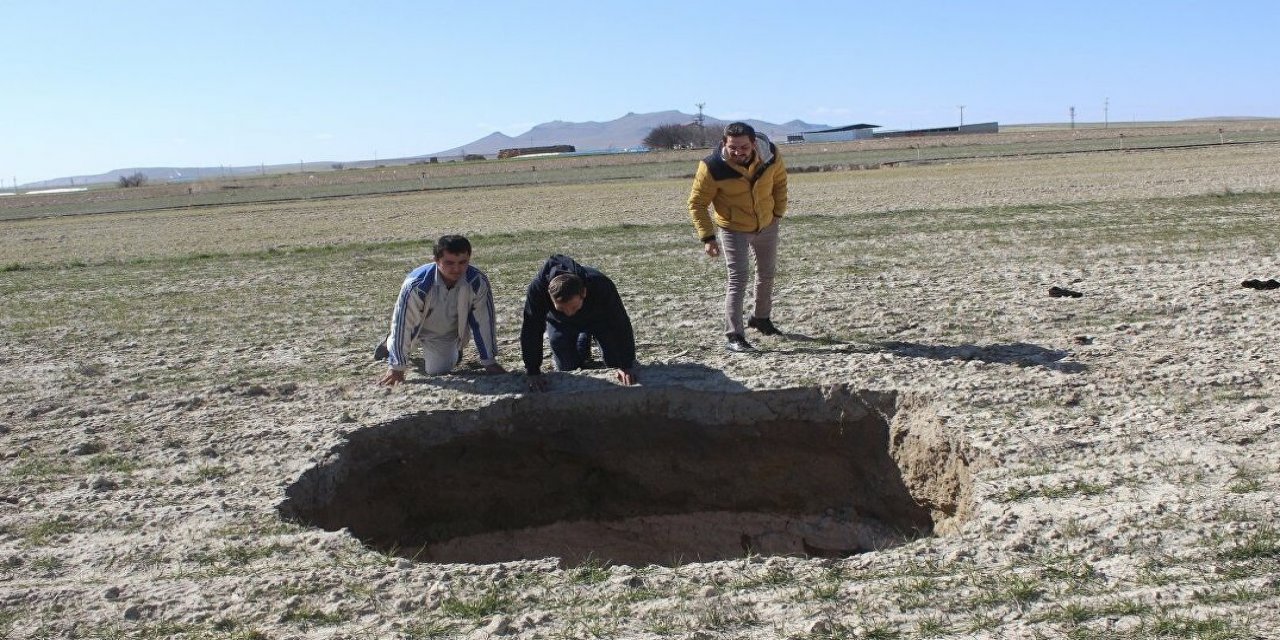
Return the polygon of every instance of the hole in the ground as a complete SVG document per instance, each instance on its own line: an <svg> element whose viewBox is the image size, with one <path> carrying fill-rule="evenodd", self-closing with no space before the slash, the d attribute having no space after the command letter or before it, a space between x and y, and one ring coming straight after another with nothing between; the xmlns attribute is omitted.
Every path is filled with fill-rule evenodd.
<svg viewBox="0 0 1280 640"><path fill-rule="evenodd" d="M720 394L680 389L621 389L589 394L541 394L500 401L475 411L441 411L417 414L358 431L292 485L279 509L282 517L331 530L345 528L369 546L420 561L486 563L557 556L567 566L590 562L646 565L718 560L755 555L849 556L953 528L967 516L972 485L968 450L923 397L893 392L867 392L840 386Z"/></svg>

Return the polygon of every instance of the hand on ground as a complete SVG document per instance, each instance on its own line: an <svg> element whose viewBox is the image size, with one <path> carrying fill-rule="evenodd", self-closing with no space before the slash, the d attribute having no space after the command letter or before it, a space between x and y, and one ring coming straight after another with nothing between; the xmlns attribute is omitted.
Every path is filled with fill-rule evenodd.
<svg viewBox="0 0 1280 640"><path fill-rule="evenodd" d="M528 387L531 391L539 392L547 390L550 384L547 376L539 374L537 375L528 375L526 376Z"/></svg>

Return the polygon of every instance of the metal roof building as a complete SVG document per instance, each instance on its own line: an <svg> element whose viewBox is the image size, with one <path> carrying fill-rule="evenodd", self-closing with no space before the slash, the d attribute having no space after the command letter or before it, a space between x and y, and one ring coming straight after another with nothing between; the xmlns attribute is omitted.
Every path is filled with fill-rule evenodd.
<svg viewBox="0 0 1280 640"><path fill-rule="evenodd" d="M801 133L805 143L818 142L835 142L868 139L873 137L871 130L876 128L880 125L866 124L855 124L842 127L821 130Z"/></svg>
<svg viewBox="0 0 1280 640"><path fill-rule="evenodd" d="M879 138L888 137L907 137L951 134L996 133L1000 132L998 122L987 122L967 125L921 129L876 132L873 137Z"/></svg>

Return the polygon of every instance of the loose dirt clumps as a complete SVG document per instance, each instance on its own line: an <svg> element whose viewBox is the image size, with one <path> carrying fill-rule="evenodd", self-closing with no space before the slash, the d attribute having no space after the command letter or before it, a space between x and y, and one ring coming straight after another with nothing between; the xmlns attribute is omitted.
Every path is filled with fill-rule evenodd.
<svg viewBox="0 0 1280 640"><path fill-rule="evenodd" d="M568 565L590 561L637 565L723 560L752 553L843 558L951 528L969 512L972 456L930 408L929 400L906 393L861 391L839 386L711 394L675 388L620 390L573 396L534 396L500 401L478 410L419 413L354 432L325 460L290 487L280 511L288 517L332 530L344 527L375 548L421 561L486 563L558 556Z"/></svg>

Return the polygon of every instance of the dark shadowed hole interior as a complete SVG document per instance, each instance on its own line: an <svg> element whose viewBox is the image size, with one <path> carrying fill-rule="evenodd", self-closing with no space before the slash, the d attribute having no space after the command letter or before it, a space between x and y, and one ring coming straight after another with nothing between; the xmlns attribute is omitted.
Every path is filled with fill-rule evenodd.
<svg viewBox="0 0 1280 640"><path fill-rule="evenodd" d="M950 480L940 483L951 495L939 500L936 487L909 487L897 460L910 453L908 430L890 428L899 406L897 394L807 389L721 394L680 390L621 389L573 396L552 394L500 401L479 410L420 413L357 431L289 488L280 510L284 517L330 530L345 528L372 548L424 562L487 563L555 556L568 566L589 562L641 565L720 560L752 554L841 557L890 546L933 532L935 516L954 516L968 484ZM951 455L933 445L927 456Z"/></svg>

